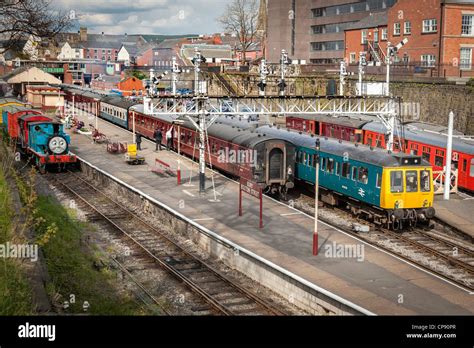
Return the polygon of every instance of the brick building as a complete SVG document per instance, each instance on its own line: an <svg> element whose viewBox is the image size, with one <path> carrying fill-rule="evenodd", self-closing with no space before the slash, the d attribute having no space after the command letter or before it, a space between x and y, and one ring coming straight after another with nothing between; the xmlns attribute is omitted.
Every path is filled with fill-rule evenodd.
<svg viewBox="0 0 474 348"><path fill-rule="evenodd" d="M292 59L302 61L306 63L324 64L337 62L344 57L344 30L367 16L372 12L386 10L394 4L395 0L267 0L267 10L266 59L274 63L279 61L281 49L285 49Z"/></svg>
<svg viewBox="0 0 474 348"><path fill-rule="evenodd" d="M387 48L388 35L387 30L388 16L386 11L373 13L345 30L345 50L344 59L350 64L354 64L358 63L360 54L362 52L366 52L366 60L369 62L373 62L373 65L381 65Z"/></svg>
<svg viewBox="0 0 474 348"><path fill-rule="evenodd" d="M344 56L347 62L352 63L358 62L359 50L367 52L368 61L374 64L382 64L386 55L386 42L396 45L404 39L408 39L407 44L403 46L393 60L400 66L404 66L416 73L429 69L431 76L450 77L474 77L472 70L472 65L474 45L474 0L399 0L384 13L374 13L345 30L345 51Z"/></svg>

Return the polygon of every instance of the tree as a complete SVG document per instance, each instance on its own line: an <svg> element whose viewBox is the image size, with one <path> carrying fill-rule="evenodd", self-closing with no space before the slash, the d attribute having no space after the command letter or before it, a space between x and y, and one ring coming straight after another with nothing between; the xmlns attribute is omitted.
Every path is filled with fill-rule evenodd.
<svg viewBox="0 0 474 348"><path fill-rule="evenodd" d="M2 40L2 46L0 53L13 48L17 48L19 42L32 36L37 40L46 40L54 38L58 33L67 29L70 27L72 18L61 11L57 11L51 7L51 0L0 0L0 40Z"/></svg>
<svg viewBox="0 0 474 348"><path fill-rule="evenodd" d="M246 62L246 53L251 44L254 42L257 36L259 11L258 0L232 0L232 3L228 4L224 13L218 20L227 32L237 34L242 54L241 57L242 62Z"/></svg>

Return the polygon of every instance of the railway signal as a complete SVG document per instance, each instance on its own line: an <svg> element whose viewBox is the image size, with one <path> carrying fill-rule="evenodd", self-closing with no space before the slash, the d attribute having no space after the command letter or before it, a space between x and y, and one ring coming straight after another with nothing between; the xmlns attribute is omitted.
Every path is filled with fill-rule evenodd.
<svg viewBox="0 0 474 348"><path fill-rule="evenodd" d="M195 78L195 85L194 87L195 95L202 94L203 92L201 86L201 82L199 78L199 74L201 70L200 67L201 64L206 62L206 58L201 54L200 50L196 47L194 51L194 56L192 60L193 66L194 64Z"/></svg>
<svg viewBox="0 0 474 348"><path fill-rule="evenodd" d="M261 96L265 96L266 81L266 77L269 73L265 58L261 60L260 69L260 82L258 83L259 91L259 95Z"/></svg>
<svg viewBox="0 0 474 348"><path fill-rule="evenodd" d="M280 95L283 96L285 95L285 90L287 85L285 81L285 77L287 70L287 66L291 64L291 62L285 49L284 51L284 48L281 52L280 63L280 70L281 76L280 80L278 84L280 92Z"/></svg>
<svg viewBox="0 0 474 348"><path fill-rule="evenodd" d="M360 52L359 55L359 66L358 70L359 84L358 95L361 96L364 94L363 91L363 82L362 80L363 78L364 73L365 75L364 68L367 64L366 59L366 52Z"/></svg>

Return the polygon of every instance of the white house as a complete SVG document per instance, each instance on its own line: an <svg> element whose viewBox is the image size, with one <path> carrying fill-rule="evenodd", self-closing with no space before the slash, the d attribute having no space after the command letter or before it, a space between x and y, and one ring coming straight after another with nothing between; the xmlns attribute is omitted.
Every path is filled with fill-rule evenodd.
<svg viewBox="0 0 474 348"><path fill-rule="evenodd" d="M135 45L125 45L123 43L117 55L117 61L120 62L124 62L125 64L126 65L135 64L138 52L138 47Z"/></svg>
<svg viewBox="0 0 474 348"><path fill-rule="evenodd" d="M73 44L72 47L70 43L66 42L61 46L61 50L57 58L61 60L65 60L82 59L84 58L84 51L82 47L83 46L77 45L77 46Z"/></svg>

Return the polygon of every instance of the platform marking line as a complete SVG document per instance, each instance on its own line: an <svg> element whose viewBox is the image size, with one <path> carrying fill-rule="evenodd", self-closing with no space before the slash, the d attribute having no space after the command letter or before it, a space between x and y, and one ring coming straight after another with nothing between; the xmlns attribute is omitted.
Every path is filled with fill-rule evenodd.
<svg viewBox="0 0 474 348"><path fill-rule="evenodd" d="M182 192L188 195L188 196L195 197L195 195L190 192L186 190L182 190Z"/></svg>
<svg viewBox="0 0 474 348"><path fill-rule="evenodd" d="M214 218L201 218L197 219L193 219L193 221L205 221L214 220Z"/></svg>
<svg viewBox="0 0 474 348"><path fill-rule="evenodd" d="M293 212L295 213L290 213L280 214L280 216L287 216L300 215L303 213L301 212Z"/></svg>

